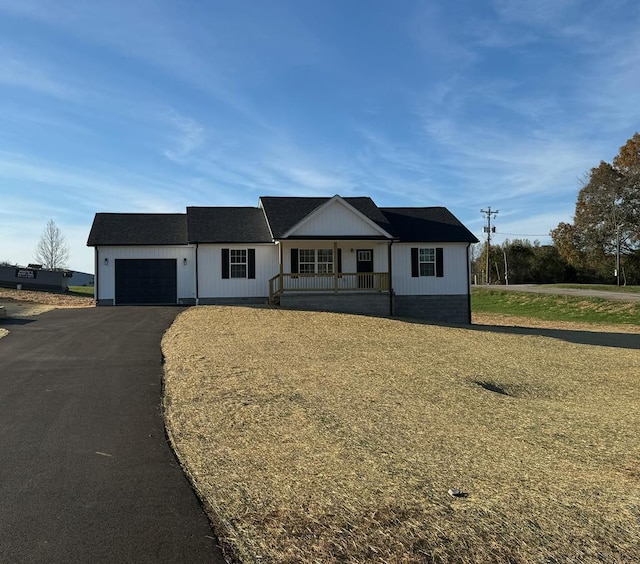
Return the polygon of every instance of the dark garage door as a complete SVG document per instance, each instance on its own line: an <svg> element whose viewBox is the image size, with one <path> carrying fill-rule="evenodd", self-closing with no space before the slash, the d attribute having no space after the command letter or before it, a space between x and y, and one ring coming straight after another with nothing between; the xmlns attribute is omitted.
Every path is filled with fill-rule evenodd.
<svg viewBox="0 0 640 564"><path fill-rule="evenodd" d="M115 259L115 299L117 305L126 304L177 304L177 271L175 259Z"/></svg>

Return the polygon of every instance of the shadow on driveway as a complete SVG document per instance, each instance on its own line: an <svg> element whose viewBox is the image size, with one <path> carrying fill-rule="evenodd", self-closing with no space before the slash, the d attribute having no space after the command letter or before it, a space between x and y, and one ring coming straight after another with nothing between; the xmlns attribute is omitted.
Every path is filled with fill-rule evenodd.
<svg viewBox="0 0 640 564"><path fill-rule="evenodd" d="M166 440L161 405L162 375L161 336L181 309L176 307L58 309L27 320L2 321L10 331L0 342L0 562L97 563L135 562L176 563L224 562L213 537L210 524Z"/></svg>

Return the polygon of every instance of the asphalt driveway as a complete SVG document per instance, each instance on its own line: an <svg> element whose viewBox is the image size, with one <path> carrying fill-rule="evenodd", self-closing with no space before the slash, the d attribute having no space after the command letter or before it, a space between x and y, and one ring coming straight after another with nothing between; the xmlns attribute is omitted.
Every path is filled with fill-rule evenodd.
<svg viewBox="0 0 640 564"><path fill-rule="evenodd" d="M162 366L160 339L181 308L169 307L59 309L28 320L1 321L0 326L10 330L10 334L0 340L0 562L94 563L154 562L178 563L222 562L208 520L166 441L161 409Z"/></svg>

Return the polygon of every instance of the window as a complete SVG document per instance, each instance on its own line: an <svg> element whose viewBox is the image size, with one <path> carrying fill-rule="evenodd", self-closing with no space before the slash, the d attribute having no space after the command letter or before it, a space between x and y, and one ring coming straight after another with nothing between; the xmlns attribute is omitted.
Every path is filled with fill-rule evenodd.
<svg viewBox="0 0 640 564"><path fill-rule="evenodd" d="M435 248L419 248L419 276L435 276L436 272L436 265Z"/></svg>
<svg viewBox="0 0 640 564"><path fill-rule="evenodd" d="M333 249L319 249L317 252L317 272L323 274L333 274Z"/></svg>
<svg viewBox="0 0 640 564"><path fill-rule="evenodd" d="M309 273L332 274L334 270L333 253L333 249L299 249L299 273Z"/></svg>
<svg viewBox="0 0 640 564"><path fill-rule="evenodd" d="M411 250L411 276L415 278L422 277L444 277L444 248L440 247L432 248L423 248L413 247Z"/></svg>
<svg viewBox="0 0 640 564"><path fill-rule="evenodd" d="M315 273L315 249L299 249L299 273Z"/></svg>
<svg viewBox="0 0 640 564"><path fill-rule="evenodd" d="M255 279L256 263L255 252L257 251L253 248L245 249L235 249L223 248L221 254L222 261L221 268L221 275L222 279L237 278Z"/></svg>
<svg viewBox="0 0 640 564"><path fill-rule="evenodd" d="M247 253L246 249L230 249L230 278L247 278Z"/></svg>
<svg viewBox="0 0 640 564"><path fill-rule="evenodd" d="M358 250L357 253L357 261L360 262L372 262L373 259L371 250Z"/></svg>

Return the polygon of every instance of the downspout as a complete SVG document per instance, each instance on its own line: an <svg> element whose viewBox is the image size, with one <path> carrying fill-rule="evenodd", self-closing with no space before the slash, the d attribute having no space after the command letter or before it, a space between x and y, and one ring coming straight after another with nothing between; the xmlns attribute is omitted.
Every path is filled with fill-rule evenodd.
<svg viewBox="0 0 640 564"><path fill-rule="evenodd" d="M196 243L195 254L195 287L196 293L195 300L196 306L199 305L199 283L198 260L198 253L199 245L200 244Z"/></svg>
<svg viewBox="0 0 640 564"><path fill-rule="evenodd" d="M99 248L97 245L94 249L94 261L95 259L94 270L95 273L94 278L94 298L96 306L98 305L98 299L99 291L98 293L99 275L98 271L99 267Z"/></svg>
<svg viewBox="0 0 640 564"><path fill-rule="evenodd" d="M283 243L281 239L278 244L279 244L279 292L281 296L284 292L284 254ZM291 272L291 266L290 269Z"/></svg>
<svg viewBox="0 0 640 564"><path fill-rule="evenodd" d="M471 304L471 288L470 269L471 269L469 252L471 244L472 243L468 243L466 251L467 257L467 269L466 267L467 275L467 292L468 314L468 323L472 325Z"/></svg>
<svg viewBox="0 0 640 564"><path fill-rule="evenodd" d="M393 240L390 240L388 247L388 263L389 285L389 291L390 301L389 308L390 316L394 317L394 298L393 281L392 274L393 270L392 265L392 250Z"/></svg>

